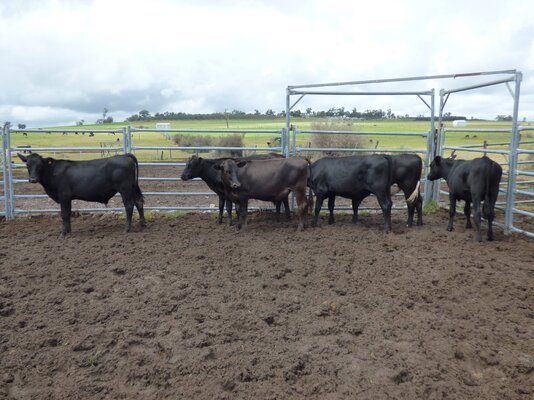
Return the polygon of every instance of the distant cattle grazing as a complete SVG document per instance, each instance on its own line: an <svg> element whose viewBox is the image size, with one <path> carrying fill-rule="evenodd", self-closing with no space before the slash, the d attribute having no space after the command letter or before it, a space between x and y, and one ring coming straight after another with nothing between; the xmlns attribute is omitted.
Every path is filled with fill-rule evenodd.
<svg viewBox="0 0 534 400"><path fill-rule="evenodd" d="M334 223L335 196L340 196L352 200L353 216L353 222L356 223L358 219L357 211L361 201L372 193L376 196L384 215L384 230L387 234L391 229L391 211L392 203L390 194L392 162L390 156L370 155L368 156L326 157L315 161L311 166L311 174L309 185L316 195L315 212L312 221L312 226L316 226L318 218L324 199L328 198L329 218L329 224Z"/></svg>
<svg viewBox="0 0 534 400"><path fill-rule="evenodd" d="M293 157L292 158L257 160L241 160L225 159L214 167L221 170L221 176L225 189L226 197L236 204L238 212L238 229L245 228L247 224L248 203L251 198L264 201L281 201L287 198L290 192L294 192L299 212L299 219L298 230L300 231L306 227L308 210L311 205L306 196L306 190L309 173L309 163L305 158Z"/></svg>
<svg viewBox="0 0 534 400"><path fill-rule="evenodd" d="M130 231L134 204L139 213L141 226L145 225L143 206L143 196L138 184L138 163L136 157L130 154L113 156L108 158L85 161L79 161L59 160L51 158L44 158L36 153L26 156L19 153L19 158L26 163L29 175L29 182L41 184L50 198L60 204L63 227L62 232L63 236L71 232L71 200L82 200L107 204L110 199L118 192L121 196L126 210L127 221L126 232Z"/></svg>
<svg viewBox="0 0 534 400"><path fill-rule="evenodd" d="M232 201L227 198L225 187L222 181L220 169L214 167L222 162L225 158L209 159L196 156L192 156L188 161L180 179L185 181L199 177L207 184L210 189L218 195L219 201L219 213L217 221L220 225L223 220L223 215L225 204L228 215L228 224L232 226ZM271 159L269 158L285 158L281 155L276 153L270 153L240 158L237 160ZM276 218L279 219L281 204L284 203L286 218L289 218L289 207L287 195L284 199L274 202L276 207Z"/></svg>
<svg viewBox="0 0 534 400"><path fill-rule="evenodd" d="M453 231L453 221L456 211L456 200L465 200L464 213L467 219L466 228L471 228L471 203L473 204L474 220L476 231L476 240L480 242L482 240L480 227L482 214L488 222L487 240L493 240L492 224L494 217L494 209L498 194L502 171L502 167L496 162L485 156L471 160L456 160L452 158L443 158L437 155L431 164L428 179L433 180L444 178L448 184L450 204L448 230ZM481 201L483 205L481 210Z"/></svg>

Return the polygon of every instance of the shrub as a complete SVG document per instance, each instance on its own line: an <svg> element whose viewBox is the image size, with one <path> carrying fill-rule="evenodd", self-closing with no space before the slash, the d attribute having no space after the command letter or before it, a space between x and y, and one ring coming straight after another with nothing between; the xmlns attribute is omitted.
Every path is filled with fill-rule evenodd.
<svg viewBox="0 0 534 400"><path fill-rule="evenodd" d="M358 149L367 148L368 141L366 137L358 135L344 134L311 134L311 147L320 148L345 148ZM325 131L352 131L352 122L339 122L329 121L327 122L314 122L312 125L312 130ZM325 150L320 153L316 153L311 158L318 158L322 156L345 156L353 154L365 154L360 152L356 153Z"/></svg>
<svg viewBox="0 0 534 400"><path fill-rule="evenodd" d="M219 137L214 146L219 147L244 147L244 138L245 134L232 134ZM243 157L243 150L214 150L212 154L216 157Z"/></svg>
<svg viewBox="0 0 534 400"><path fill-rule="evenodd" d="M174 143L178 146L183 147L198 147L202 146L203 147L212 146L212 136L195 135L181 134L176 134L173 138ZM200 152L208 152L208 150L186 150L188 151L197 153Z"/></svg>

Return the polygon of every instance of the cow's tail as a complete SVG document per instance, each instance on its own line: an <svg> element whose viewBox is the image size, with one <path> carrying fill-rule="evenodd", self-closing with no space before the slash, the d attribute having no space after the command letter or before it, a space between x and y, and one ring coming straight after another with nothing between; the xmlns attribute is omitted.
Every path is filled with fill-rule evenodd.
<svg viewBox="0 0 534 400"><path fill-rule="evenodd" d="M492 192L491 181L492 183L492 176L494 179L498 175L498 171L496 169L494 165L491 160L487 163L489 164L485 175L486 181L486 185L484 195L484 200L482 210L484 217L487 219L492 212L491 200ZM496 197L498 194L498 188L497 192Z"/></svg>
<svg viewBox="0 0 534 400"><path fill-rule="evenodd" d="M144 200L144 197L140 189L138 181L139 181L139 166L137 158L133 154L129 153L125 155L130 158L134 161L135 165L135 176L134 191L136 198L141 199L139 200Z"/></svg>
<svg viewBox="0 0 534 400"><path fill-rule="evenodd" d="M413 192L406 200L407 203L411 204L415 201L417 200L420 195L420 181L418 181L415 189Z"/></svg>

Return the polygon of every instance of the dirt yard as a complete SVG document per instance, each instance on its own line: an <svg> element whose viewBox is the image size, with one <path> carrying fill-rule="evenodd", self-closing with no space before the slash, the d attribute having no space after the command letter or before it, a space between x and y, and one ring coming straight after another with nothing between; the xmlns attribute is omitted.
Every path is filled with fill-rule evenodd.
<svg viewBox="0 0 534 400"><path fill-rule="evenodd" d="M465 231L463 217L458 215L456 232L447 233L445 212L426 217L424 227L404 228L405 213L393 214L393 234L382 234L381 215L362 216L360 226L351 225L349 216L341 215L331 227L322 219L320 227L296 233L296 222L274 222L269 212L252 215L247 232L236 233L235 228L215 224L214 214L190 214L180 217L152 216L145 231L122 232L124 219L115 215L83 215L73 220L73 235L63 240L58 239L60 220L58 215L23 217L11 222L0 221L0 398L20 399L524 399L534 396L534 335L533 326L534 240L521 236L505 236L497 229L495 242L474 243L472 231Z"/></svg>

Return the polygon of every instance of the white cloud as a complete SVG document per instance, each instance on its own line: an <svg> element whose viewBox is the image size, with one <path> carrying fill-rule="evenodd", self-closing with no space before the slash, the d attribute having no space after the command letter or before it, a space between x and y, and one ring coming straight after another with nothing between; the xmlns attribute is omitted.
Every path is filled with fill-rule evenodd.
<svg viewBox="0 0 534 400"><path fill-rule="evenodd" d="M143 108L156 112L170 111L203 112L237 109L248 111L284 108L286 85L509 69L515 68L524 72L520 115L534 120L534 25L531 21L534 5L531 1L515 0L500 4L489 4L485 1L439 1L430 3L422 0L357 2L350 0L296 2L276 0L266 1L180 1L162 0L146 1L94 0L46 1L25 0L0 4L0 51L4 58L0 66L0 119L36 124L69 120L76 115L86 115L88 121L98 118L104 106L113 116L133 114ZM310 97L299 103L299 107L327 108L342 106L361 109L388 108L399 114L427 113L426 108L417 98L372 97L368 98ZM491 118L498 114L512 113L506 88L481 90L480 95L458 94L451 103L460 114ZM434 82L436 89L467 84L458 80ZM428 88L430 82L402 85L403 89Z"/></svg>

